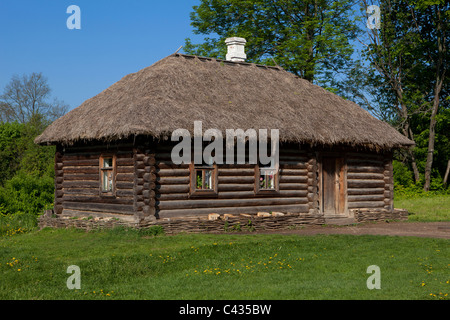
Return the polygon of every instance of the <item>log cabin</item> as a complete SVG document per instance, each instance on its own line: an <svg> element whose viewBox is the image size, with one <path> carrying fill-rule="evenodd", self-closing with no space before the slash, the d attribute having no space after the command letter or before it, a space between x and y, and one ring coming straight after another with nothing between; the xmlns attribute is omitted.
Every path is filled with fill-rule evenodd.
<svg viewBox="0 0 450 320"><path fill-rule="evenodd" d="M414 144L388 124L377 119L359 106L276 66L259 65L245 61L244 38L232 38L227 40L229 51L225 60L175 53L138 72L130 74L52 123L35 141L38 145L56 145L55 164L55 191L54 212L60 216L111 216L135 219L137 221L203 216L213 213L222 214L269 212L297 213L335 218L351 218L355 209L372 209L390 212L394 211L393 196L393 150L410 147ZM279 163L275 173L268 176L260 163L205 164L191 163L174 164L170 153L178 142L171 139L172 132L182 127L194 135L194 121L201 121L204 128L215 128L224 132L228 129L279 129Z"/></svg>

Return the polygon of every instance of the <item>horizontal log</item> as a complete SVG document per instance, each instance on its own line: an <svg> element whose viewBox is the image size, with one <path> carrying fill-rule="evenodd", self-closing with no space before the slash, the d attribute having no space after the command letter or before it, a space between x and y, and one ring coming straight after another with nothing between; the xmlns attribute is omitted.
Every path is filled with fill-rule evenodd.
<svg viewBox="0 0 450 320"><path fill-rule="evenodd" d="M179 177L174 176L170 176L168 177L162 177L156 178L156 182L161 185L165 185L182 184L189 184L190 180L190 178L189 176Z"/></svg>
<svg viewBox="0 0 450 320"><path fill-rule="evenodd" d="M356 172L351 172L347 174L347 179L360 179L379 180L383 180L384 178L384 174L382 173L372 173L362 172L354 173Z"/></svg>
<svg viewBox="0 0 450 320"><path fill-rule="evenodd" d="M348 188L370 188L383 187L385 186L385 182L384 181L372 180L347 180L348 186Z"/></svg>
<svg viewBox="0 0 450 320"><path fill-rule="evenodd" d="M94 154L90 153L76 153L78 154L72 153L67 153L63 155L63 163L67 161L71 161L90 160L95 160L98 164L99 160L100 152Z"/></svg>
<svg viewBox="0 0 450 320"><path fill-rule="evenodd" d="M169 161L156 161L156 163L155 165L158 172L158 169L162 170L163 169L189 169L189 164L183 164L177 165Z"/></svg>
<svg viewBox="0 0 450 320"><path fill-rule="evenodd" d="M181 169L177 168L170 168L164 169L158 168L160 169L156 169L156 175L160 177L164 177L175 176L179 177L182 176L189 176L190 174L189 168L185 168Z"/></svg>
<svg viewBox="0 0 450 320"><path fill-rule="evenodd" d="M255 172L255 169L253 168L222 168L220 165L218 169L219 175L220 176L254 176Z"/></svg>
<svg viewBox="0 0 450 320"><path fill-rule="evenodd" d="M116 161L116 165L119 166L134 166L134 159L132 158L117 158Z"/></svg>
<svg viewBox="0 0 450 320"><path fill-rule="evenodd" d="M241 213L254 214L261 211L267 212L276 211L280 212L303 213L308 213L310 207L306 204L296 204L292 205L278 205L264 206L242 207L211 208L182 209L172 210L157 210L157 215L161 218L181 217L201 215L207 215L211 213L226 214L239 214Z"/></svg>
<svg viewBox="0 0 450 320"><path fill-rule="evenodd" d="M381 154L362 153L347 152L347 155L350 160L350 158L357 159L374 159L378 160L379 159L383 159L387 157L387 155Z"/></svg>
<svg viewBox="0 0 450 320"><path fill-rule="evenodd" d="M67 181L72 181L70 180L77 181L90 181L88 180L95 181L99 182L99 176L98 172L95 174L68 174L64 175L64 180Z"/></svg>
<svg viewBox="0 0 450 320"><path fill-rule="evenodd" d="M253 191L236 191L238 192L230 191L224 191L226 192L220 191L217 196L217 199L236 199L255 198L259 198L264 196L257 194ZM156 198L161 201L168 200L189 200L191 196L187 193L156 194ZM307 190L285 190L277 192L277 197L307 197ZM265 197L273 197L273 195L269 195Z"/></svg>
<svg viewBox="0 0 450 320"><path fill-rule="evenodd" d="M94 174L99 173L99 167L76 167L72 166L70 167L64 167L63 170L64 171L64 175L72 173L77 174Z"/></svg>
<svg viewBox="0 0 450 320"><path fill-rule="evenodd" d="M178 193L189 192L189 188L190 189L188 184L178 185L164 185L156 184L156 189L157 193L162 193L160 194L167 193Z"/></svg>
<svg viewBox="0 0 450 320"><path fill-rule="evenodd" d="M304 162L294 161L285 161L280 160L279 165L280 169L307 169L308 164Z"/></svg>
<svg viewBox="0 0 450 320"><path fill-rule="evenodd" d="M64 202L64 209L84 210L89 211L99 212L114 213L118 213L131 215L134 214L134 209L133 205L116 204L96 203L74 202Z"/></svg>
<svg viewBox="0 0 450 320"><path fill-rule="evenodd" d="M385 188L349 188L347 191L348 195L364 195L379 194L383 194L385 190L383 189Z"/></svg>
<svg viewBox="0 0 450 320"><path fill-rule="evenodd" d="M74 160L67 160L64 157L63 162L64 167L75 166L99 166L99 158L84 159Z"/></svg>
<svg viewBox="0 0 450 320"><path fill-rule="evenodd" d="M130 143L115 143L113 144L96 144L82 145L66 147L66 153L90 153L97 152L110 153L125 152L129 153L132 152L133 145Z"/></svg>
<svg viewBox="0 0 450 320"><path fill-rule="evenodd" d="M309 201L305 198L256 198L252 199L204 199L184 201L161 201L157 204L157 208L161 210L185 209L200 208L232 207L251 206L278 205L293 204L305 204Z"/></svg>
<svg viewBox="0 0 450 320"><path fill-rule="evenodd" d="M124 182L118 181L120 182L116 182L116 189L133 189L134 185L134 183L132 182Z"/></svg>
<svg viewBox="0 0 450 320"><path fill-rule="evenodd" d="M282 168L284 169L280 169L280 175L289 176L305 176L308 174L308 170L306 169L294 169Z"/></svg>
<svg viewBox="0 0 450 320"><path fill-rule="evenodd" d="M121 173L134 173L135 169L134 170L134 166L127 166L119 165L118 167L117 165L116 171L118 174Z"/></svg>
<svg viewBox="0 0 450 320"><path fill-rule="evenodd" d="M299 162L304 162L306 163L309 159L309 158L300 154L296 155L292 154L284 154L281 152L280 151L279 158L280 162L286 162L290 161Z"/></svg>
<svg viewBox="0 0 450 320"><path fill-rule="evenodd" d="M122 204L133 205L133 201L134 201L133 197L103 197L99 196L95 197L83 195L75 195L71 194L69 195L65 194L63 197L63 201L66 202L77 202L92 203L113 204Z"/></svg>
<svg viewBox="0 0 450 320"><path fill-rule="evenodd" d="M384 202L382 201L370 202L372 201L368 201L366 202L348 202L348 207L349 209L362 208L383 208L384 206Z"/></svg>
<svg viewBox="0 0 450 320"><path fill-rule="evenodd" d="M253 174L253 176L223 176L219 175L218 179L218 183L221 184L250 184L255 182L255 178Z"/></svg>
<svg viewBox="0 0 450 320"><path fill-rule="evenodd" d="M255 187L254 183L250 183L252 184L219 184L218 187L218 192L231 191L254 191Z"/></svg>
<svg viewBox="0 0 450 320"><path fill-rule="evenodd" d="M281 190L307 190L308 186L306 183L280 183L279 188Z"/></svg>
<svg viewBox="0 0 450 320"><path fill-rule="evenodd" d="M133 182L134 180L134 174L126 173L122 173L120 174L116 174L116 182Z"/></svg>
<svg viewBox="0 0 450 320"><path fill-rule="evenodd" d="M384 163L383 159L378 159L354 158L348 158L347 161L348 164L355 165L364 165L383 166L384 164Z"/></svg>
<svg viewBox="0 0 450 320"><path fill-rule="evenodd" d="M384 173L384 169L383 167L369 166L358 166L348 165L347 169L348 173L353 172L362 172L379 173Z"/></svg>
<svg viewBox="0 0 450 320"><path fill-rule="evenodd" d="M382 195L349 195L348 198L348 202L353 202L370 201L382 201L385 199L384 194L380 194Z"/></svg>
<svg viewBox="0 0 450 320"><path fill-rule="evenodd" d="M134 196L134 190L132 189L118 189L120 190L116 190L116 196L121 197L127 197Z"/></svg>
<svg viewBox="0 0 450 320"><path fill-rule="evenodd" d="M306 183L308 179L309 178L305 175L306 176L287 176L281 175L279 179L280 184L283 183Z"/></svg>
<svg viewBox="0 0 450 320"><path fill-rule="evenodd" d="M62 185L64 189L71 188L99 188L100 186L100 185L99 181L64 181L62 184Z"/></svg>

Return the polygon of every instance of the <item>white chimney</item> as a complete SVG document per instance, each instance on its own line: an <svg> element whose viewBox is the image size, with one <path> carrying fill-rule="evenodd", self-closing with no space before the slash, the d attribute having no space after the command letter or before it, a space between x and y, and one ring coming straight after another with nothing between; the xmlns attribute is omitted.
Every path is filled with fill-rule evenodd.
<svg viewBox="0 0 450 320"><path fill-rule="evenodd" d="M228 51L226 56L226 60L230 61L243 62L246 60L247 56L244 49L246 42L247 41L243 38L237 37L233 37L231 38L227 38L225 41L228 47Z"/></svg>

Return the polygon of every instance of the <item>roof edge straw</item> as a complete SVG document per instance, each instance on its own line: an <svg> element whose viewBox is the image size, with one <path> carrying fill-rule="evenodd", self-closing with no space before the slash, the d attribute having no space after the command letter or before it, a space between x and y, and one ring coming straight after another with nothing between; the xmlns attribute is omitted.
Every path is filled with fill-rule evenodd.
<svg viewBox="0 0 450 320"><path fill-rule="evenodd" d="M294 75L277 66L265 66L244 62L233 62L217 59L187 55L178 53L181 47L175 53L135 73L130 74L52 123L34 142L41 144L62 144L67 145L82 141L112 141L139 135L158 137L168 136L177 128L185 128L192 133L194 121L203 121L203 128L226 129L279 129L281 141L306 143L314 145L330 145L343 144L379 150L412 146L414 143L388 124L375 118L356 104ZM249 68L242 66L255 66Z"/></svg>

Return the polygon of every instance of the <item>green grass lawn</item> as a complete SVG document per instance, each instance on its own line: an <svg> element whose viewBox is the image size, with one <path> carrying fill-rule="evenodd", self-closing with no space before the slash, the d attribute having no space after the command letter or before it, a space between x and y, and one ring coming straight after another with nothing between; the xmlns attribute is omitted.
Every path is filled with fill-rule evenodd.
<svg viewBox="0 0 450 320"><path fill-rule="evenodd" d="M117 230L91 232L46 229L39 231L0 238L0 299L212 299L417 299L448 299L450 291L450 240L406 237L337 235L299 236L295 235L231 234L216 235L208 234L165 236L143 236L135 231ZM69 265L79 265L81 273L81 290L69 290L65 284L69 276L66 272ZM381 289L368 290L366 283L369 276L366 269L371 265L379 265L381 273Z"/></svg>
<svg viewBox="0 0 450 320"><path fill-rule="evenodd" d="M396 208L400 208L407 209L409 213L408 220L413 221L450 221L450 195L432 195L428 196L409 198L400 197L394 199L394 204Z"/></svg>

